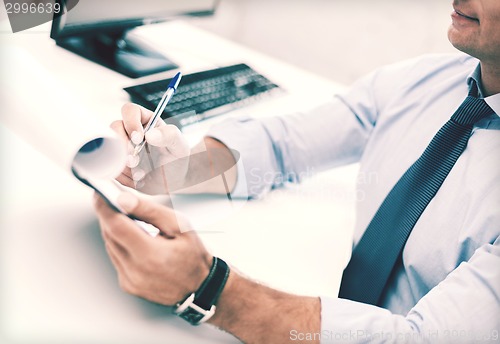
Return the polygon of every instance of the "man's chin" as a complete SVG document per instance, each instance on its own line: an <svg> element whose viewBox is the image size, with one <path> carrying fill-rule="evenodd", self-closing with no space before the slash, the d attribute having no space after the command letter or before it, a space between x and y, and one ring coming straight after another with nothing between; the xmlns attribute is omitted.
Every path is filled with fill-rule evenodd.
<svg viewBox="0 0 500 344"><path fill-rule="evenodd" d="M470 41L465 38L461 33L457 32L455 28L451 25L448 31L448 39L452 46L461 51L472 56L474 56L472 47L471 46Z"/></svg>

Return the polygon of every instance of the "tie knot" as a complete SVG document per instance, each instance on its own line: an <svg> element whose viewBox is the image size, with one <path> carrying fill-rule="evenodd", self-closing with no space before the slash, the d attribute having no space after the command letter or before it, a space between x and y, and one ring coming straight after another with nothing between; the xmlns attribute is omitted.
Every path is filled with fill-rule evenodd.
<svg viewBox="0 0 500 344"><path fill-rule="evenodd" d="M482 119L494 114L493 109L482 99L474 97L469 95L460 106L450 119L460 125L472 125Z"/></svg>

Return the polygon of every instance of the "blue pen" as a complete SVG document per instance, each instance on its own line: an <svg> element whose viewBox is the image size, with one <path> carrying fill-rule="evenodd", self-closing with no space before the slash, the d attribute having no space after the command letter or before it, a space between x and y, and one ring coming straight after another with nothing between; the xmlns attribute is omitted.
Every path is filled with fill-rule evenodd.
<svg viewBox="0 0 500 344"><path fill-rule="evenodd" d="M155 127L158 121L161 117L161 115L165 109L168 103L176 91L182 77L182 73L178 72L170 82L167 89L157 107L153 115L148 122L144 129L144 138L140 143L135 146L133 154L134 156L138 155L145 145L146 144L145 135L149 130Z"/></svg>

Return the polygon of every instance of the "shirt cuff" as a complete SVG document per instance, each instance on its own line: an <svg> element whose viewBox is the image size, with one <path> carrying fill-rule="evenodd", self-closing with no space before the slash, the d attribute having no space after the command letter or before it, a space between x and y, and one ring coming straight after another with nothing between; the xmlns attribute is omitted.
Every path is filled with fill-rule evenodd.
<svg viewBox="0 0 500 344"><path fill-rule="evenodd" d="M235 187L231 193L232 197L243 198L259 198L272 188L278 168L273 148L268 135L262 124L258 121L248 117L234 119L229 119L215 125L210 128L206 135L215 139L221 142L234 151L238 153L239 157L234 154L237 161L237 169L238 173L237 180Z"/></svg>
<svg viewBox="0 0 500 344"><path fill-rule="evenodd" d="M406 343L412 330L408 323L402 315L393 314L389 310L376 306L339 298L325 297L321 297L321 323L320 344L333 343L378 343L397 342Z"/></svg>

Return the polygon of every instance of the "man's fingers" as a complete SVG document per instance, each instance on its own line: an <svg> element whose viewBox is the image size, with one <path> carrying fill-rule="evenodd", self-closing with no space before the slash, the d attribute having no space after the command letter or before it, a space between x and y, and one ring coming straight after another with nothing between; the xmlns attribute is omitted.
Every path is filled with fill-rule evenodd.
<svg viewBox="0 0 500 344"><path fill-rule="evenodd" d="M102 232L106 247L106 249L110 249L111 250L107 253L112 253L114 257L120 260L120 261L123 260L128 259L129 255L125 248L116 242L110 237L108 233L110 231L104 226L102 226Z"/></svg>
<svg viewBox="0 0 500 344"><path fill-rule="evenodd" d="M181 226L185 224L180 220L175 212L171 209L163 206L157 203L142 199L130 193L122 193L118 198L118 202L123 209L129 214L158 228L165 236L173 238L180 233Z"/></svg>
<svg viewBox="0 0 500 344"><path fill-rule="evenodd" d="M172 125L162 125L150 130L146 134L146 140L150 145L160 147L166 147L171 154L176 157L179 158L188 156L190 153L190 148L188 143L186 139L181 132L176 126Z"/></svg>
<svg viewBox="0 0 500 344"><path fill-rule="evenodd" d="M130 138L134 144L139 144L143 140L144 134L143 126L148 122L153 113L150 111L136 104L130 103L126 103L122 108L122 113L123 123L125 130Z"/></svg>
<svg viewBox="0 0 500 344"><path fill-rule="evenodd" d="M129 138L125 130L124 126L123 121L119 120L115 120L117 121L113 121L110 125L110 128L117 133L119 137L120 137L125 140L124 141L128 142L129 140Z"/></svg>
<svg viewBox="0 0 500 344"><path fill-rule="evenodd" d="M133 180L129 177L123 174L120 174L116 179L119 183L127 187L134 188L135 188L135 184Z"/></svg>
<svg viewBox="0 0 500 344"><path fill-rule="evenodd" d="M114 266L116 267L117 271L121 273L125 271L123 267L124 267L122 261L124 261L129 258L128 257L128 253L124 250L125 249L111 240L113 239L107 239L105 242L105 247L108 254Z"/></svg>
<svg viewBox="0 0 500 344"><path fill-rule="evenodd" d="M114 245L108 242L105 242L105 246L109 257L113 264L117 273L119 284L122 290L129 293L133 293L133 289L131 287L131 283L127 275L127 270L123 264L121 259L119 258Z"/></svg>
<svg viewBox="0 0 500 344"><path fill-rule="evenodd" d="M152 237L145 232L132 220L125 215L112 210L108 205L101 197L97 196L94 205L102 227L106 234L111 239L118 244L131 255L140 255L148 251L151 244Z"/></svg>
<svg viewBox="0 0 500 344"><path fill-rule="evenodd" d="M130 168L134 168L138 166L140 162L140 157L141 156L137 155L130 154L129 156L128 154L126 165Z"/></svg>

